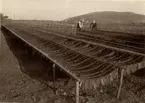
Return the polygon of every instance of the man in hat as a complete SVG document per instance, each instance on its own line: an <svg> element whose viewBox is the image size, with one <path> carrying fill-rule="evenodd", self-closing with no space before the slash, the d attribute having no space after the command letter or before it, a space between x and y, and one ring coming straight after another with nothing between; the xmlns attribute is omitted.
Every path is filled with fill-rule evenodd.
<svg viewBox="0 0 145 103"><path fill-rule="evenodd" d="M82 30L83 26L83 20L79 20L77 24L77 30L80 31Z"/></svg>
<svg viewBox="0 0 145 103"><path fill-rule="evenodd" d="M90 25L91 30L93 30L97 29L97 24L95 20L93 20L93 21Z"/></svg>

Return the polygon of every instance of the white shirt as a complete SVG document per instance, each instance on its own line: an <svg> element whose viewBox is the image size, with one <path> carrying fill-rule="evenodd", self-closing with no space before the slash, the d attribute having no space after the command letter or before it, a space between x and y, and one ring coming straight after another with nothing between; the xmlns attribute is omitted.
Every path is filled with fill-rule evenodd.
<svg viewBox="0 0 145 103"><path fill-rule="evenodd" d="M83 26L83 22L79 21L79 27L82 28Z"/></svg>

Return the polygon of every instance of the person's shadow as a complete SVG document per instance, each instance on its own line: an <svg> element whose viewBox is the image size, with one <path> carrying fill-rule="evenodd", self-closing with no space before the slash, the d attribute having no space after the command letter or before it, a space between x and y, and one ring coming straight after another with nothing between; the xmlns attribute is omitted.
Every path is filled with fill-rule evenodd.
<svg viewBox="0 0 145 103"><path fill-rule="evenodd" d="M39 81L40 82L46 85L46 87L47 87L51 88L55 93L56 91L58 89L53 86L48 85L48 82L53 82L53 69L52 65L53 65L50 61L43 58L39 55L37 54L33 55L32 52L32 48L28 47L24 44L25 43L21 41L16 37L7 31L6 30L2 30L3 33L5 37L7 44L14 55L17 59L19 63L21 71L32 78ZM66 78L67 76L61 72L59 68L57 66L56 68L56 73L55 78L56 80L61 78Z"/></svg>

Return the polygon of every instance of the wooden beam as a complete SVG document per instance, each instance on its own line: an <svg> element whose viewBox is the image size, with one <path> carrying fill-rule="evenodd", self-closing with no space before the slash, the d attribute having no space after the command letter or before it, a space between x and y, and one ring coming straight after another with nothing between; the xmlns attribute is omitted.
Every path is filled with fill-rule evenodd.
<svg viewBox="0 0 145 103"><path fill-rule="evenodd" d="M121 97L120 96L121 89L123 81L124 69L121 69L120 76L119 88L118 89L117 98Z"/></svg>
<svg viewBox="0 0 145 103"><path fill-rule="evenodd" d="M76 81L76 103L79 103L79 81Z"/></svg>

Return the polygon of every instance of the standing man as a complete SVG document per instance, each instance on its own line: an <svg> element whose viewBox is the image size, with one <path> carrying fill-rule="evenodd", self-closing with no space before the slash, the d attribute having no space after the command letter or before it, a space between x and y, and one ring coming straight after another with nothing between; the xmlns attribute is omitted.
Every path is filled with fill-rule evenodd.
<svg viewBox="0 0 145 103"><path fill-rule="evenodd" d="M97 29L97 24L95 20L93 20L93 21L90 25L91 30L93 30Z"/></svg>
<svg viewBox="0 0 145 103"><path fill-rule="evenodd" d="M83 20L79 20L77 24L77 31L81 31L83 27Z"/></svg>

